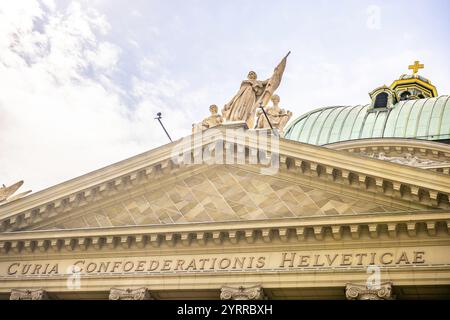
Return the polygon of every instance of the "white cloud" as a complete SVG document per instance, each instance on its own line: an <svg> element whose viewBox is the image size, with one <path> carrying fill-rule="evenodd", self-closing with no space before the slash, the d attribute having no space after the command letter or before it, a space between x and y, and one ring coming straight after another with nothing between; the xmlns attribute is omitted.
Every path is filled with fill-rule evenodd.
<svg viewBox="0 0 450 320"><path fill-rule="evenodd" d="M124 90L115 84L110 77L117 69L121 48L101 38L108 33L110 27L105 18L93 9L88 9L76 2L71 3L64 11L55 11L50 3L50 10L39 6L38 1L27 1L27 3L3 2L0 12L0 87L2 92L0 96L0 183L10 183L25 178L27 188L38 190L117 161L166 142L166 138L154 119L156 105L163 106L165 97L172 97L180 87L176 82L165 79L156 84L148 83L144 80L136 78L135 92L138 103L134 106L125 104L123 98ZM173 112L167 124L190 128L185 117ZM36 24L42 24L39 32Z"/></svg>
<svg viewBox="0 0 450 320"><path fill-rule="evenodd" d="M134 9L132 10L131 10L130 14L133 16L138 17L142 17L142 15L138 10Z"/></svg>
<svg viewBox="0 0 450 320"><path fill-rule="evenodd" d="M142 73L146 74L150 74L156 71L158 71L159 67L159 63L153 58L148 57L144 57L141 62L140 65L140 69Z"/></svg>
<svg viewBox="0 0 450 320"><path fill-rule="evenodd" d="M54 0L41 0L42 3L48 10L53 11L56 9L56 4Z"/></svg>
<svg viewBox="0 0 450 320"><path fill-rule="evenodd" d="M114 71L118 62L120 53L120 49L116 46L110 43L106 42L101 42L95 50L89 51L87 54L87 58L90 63L98 69L103 69L103 71L110 72Z"/></svg>
<svg viewBox="0 0 450 320"><path fill-rule="evenodd" d="M140 48L140 46L138 42L132 39L129 39L128 42L130 44L137 48Z"/></svg>
<svg viewBox="0 0 450 320"><path fill-rule="evenodd" d="M448 46L443 39L448 21L443 13L419 11L425 21L440 22L440 29L431 29L434 24L424 23L405 34L392 32L408 22L412 17L394 15L403 5L382 1L383 13L381 28L374 31L367 28L366 21L370 15L365 10L370 3L353 3L343 6L329 2L325 7L290 2L272 9L270 23L256 19L249 30L238 23L230 23L230 15L235 21L247 21L249 12L256 17L266 14L266 6L231 4L199 3L194 6L185 2L128 2L109 0L74 0L0 1L0 183L10 183L23 178L27 188L37 190L85 173L168 142L167 138L154 117L157 112L163 112L163 122L174 140L190 133L191 125L208 115L208 106L213 103L221 107L237 92L240 82L251 68L262 78L268 77L283 54L292 49L282 84L277 92L281 97L281 106L292 111L296 117L315 108L330 105L367 103L369 98L367 93L379 85L388 84L407 70L407 65L418 59L427 66L420 74L430 77L440 93L448 93ZM409 38L421 39L420 46ZM423 36L432 32L437 38Z"/></svg>

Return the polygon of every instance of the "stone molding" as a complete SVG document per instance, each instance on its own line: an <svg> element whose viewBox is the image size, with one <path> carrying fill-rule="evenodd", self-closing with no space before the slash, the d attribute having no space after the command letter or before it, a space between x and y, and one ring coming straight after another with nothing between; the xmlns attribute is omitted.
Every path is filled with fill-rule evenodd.
<svg viewBox="0 0 450 320"><path fill-rule="evenodd" d="M139 288L135 289L129 288L125 289L117 288L111 288L109 298L109 300L153 300L147 288Z"/></svg>
<svg viewBox="0 0 450 320"><path fill-rule="evenodd" d="M233 287L223 286L221 289L220 299L223 300L265 300L266 298L263 289L261 285L254 285L256 286L247 287L241 286L237 287Z"/></svg>
<svg viewBox="0 0 450 320"><path fill-rule="evenodd" d="M384 152L388 155L395 154L411 153L421 157L433 160L446 161L450 160L450 146L445 144L432 141L412 139L386 138L372 138L370 139L364 139L338 142L325 145L326 148L337 150L341 150L356 153L364 152L369 153Z"/></svg>
<svg viewBox="0 0 450 320"><path fill-rule="evenodd" d="M387 282L385 283L381 283L378 288L370 288L366 285L362 285L349 283L346 286L346 298L349 300L392 300L395 298L392 294L392 282Z"/></svg>
<svg viewBox="0 0 450 320"><path fill-rule="evenodd" d="M279 144L280 170L286 170L292 173L316 179L323 179L330 183L352 188L371 193L380 193L388 197L422 204L429 207L450 208L449 198L450 192L450 177L425 170L387 162L381 167L378 160L351 155L338 151L288 140L282 138ZM82 208L93 202L116 195L135 186L150 183L157 177L188 167L199 167L195 165L185 165L172 157L172 152L177 142L175 142L126 160L21 199L4 205L0 207L0 232L22 230L46 219L60 216L78 208ZM206 134L205 141L199 145L183 144L179 146L180 153L186 151L192 155L198 150L211 149L211 144L222 140L224 149L237 148L253 149L258 147L257 137L247 139L244 145L228 141L216 133L221 131L218 129ZM266 146L270 149L270 143Z"/></svg>
<svg viewBox="0 0 450 320"><path fill-rule="evenodd" d="M335 150L340 150L375 158L380 158L380 154L382 155L380 160L389 161L400 164L412 166L440 173L446 175L450 175L450 146L445 144L432 141L409 139L383 138L375 138L373 139L365 139L346 141L325 145L325 147Z"/></svg>
<svg viewBox="0 0 450 320"><path fill-rule="evenodd" d="M378 238L384 234L393 239L397 238L400 234L404 234L412 238L416 237L418 232L425 231L430 237L434 237L438 232L449 233L450 223L450 212L434 211L414 212L414 218L409 212L400 214L390 213L385 215L379 214L351 215L336 217L311 217L307 220L291 219L272 220L269 228L266 221L236 221L215 223L213 227L210 223L201 224L153 226L150 233L147 227L134 226L130 227L77 230L61 230L35 231L27 233L18 233L0 234L0 254L49 253L53 252L90 251L120 249L124 250L166 246L171 247L187 247L193 244L204 246L208 244L221 245L228 243L232 244L253 243L261 239L268 243L275 241L281 242L314 240L321 241L329 237L335 240L339 240L347 235L351 235L351 239Z"/></svg>
<svg viewBox="0 0 450 320"><path fill-rule="evenodd" d="M10 300L47 300L49 299L47 294L45 290L41 289L30 290L28 289L12 289L11 291Z"/></svg>
<svg viewBox="0 0 450 320"><path fill-rule="evenodd" d="M448 170L450 166L450 162L444 161L431 160L424 158L420 158L410 153L403 153L398 156L388 156L383 152L375 153L371 153L361 152L360 155L380 160L401 164L415 167L427 169L444 167Z"/></svg>

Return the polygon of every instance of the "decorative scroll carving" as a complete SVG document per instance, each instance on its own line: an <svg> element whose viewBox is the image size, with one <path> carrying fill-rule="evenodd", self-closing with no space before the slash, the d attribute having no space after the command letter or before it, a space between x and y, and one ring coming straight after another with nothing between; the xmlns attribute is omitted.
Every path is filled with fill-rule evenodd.
<svg viewBox="0 0 450 320"><path fill-rule="evenodd" d="M127 288L128 289L111 288L109 298L109 300L153 300L147 288L139 288L135 289Z"/></svg>
<svg viewBox="0 0 450 320"><path fill-rule="evenodd" d="M262 289L261 285L257 285L246 288L242 286L238 287L229 287L225 286L221 288L221 292L220 297L221 300L263 300L266 298Z"/></svg>
<svg viewBox="0 0 450 320"><path fill-rule="evenodd" d="M32 290L24 289L12 289L11 291L10 300L47 300L49 299L47 294L45 290L41 289Z"/></svg>
<svg viewBox="0 0 450 320"><path fill-rule="evenodd" d="M373 288L369 288L368 286L349 283L346 286L346 298L349 300L391 300L395 298L392 294L392 282L387 282L379 285L379 287Z"/></svg>

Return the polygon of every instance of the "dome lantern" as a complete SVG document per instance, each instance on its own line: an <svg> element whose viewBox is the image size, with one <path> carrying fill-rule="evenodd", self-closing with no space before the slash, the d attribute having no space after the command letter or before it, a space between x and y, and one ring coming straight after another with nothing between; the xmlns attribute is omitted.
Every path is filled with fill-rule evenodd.
<svg viewBox="0 0 450 320"><path fill-rule="evenodd" d="M424 64L420 64L419 61L415 61L414 64L408 66L408 70L409 69L413 71L413 75L404 74L397 80L396 80L391 84L390 89L395 92L400 101L422 99L426 98L437 97L438 95L436 87L432 85L430 80L422 76L418 75L419 69L424 69Z"/></svg>

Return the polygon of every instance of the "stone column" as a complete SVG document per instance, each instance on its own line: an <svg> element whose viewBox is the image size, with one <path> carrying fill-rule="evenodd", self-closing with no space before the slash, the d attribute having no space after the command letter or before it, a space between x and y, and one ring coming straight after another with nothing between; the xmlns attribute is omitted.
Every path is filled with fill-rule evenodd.
<svg viewBox="0 0 450 320"><path fill-rule="evenodd" d="M221 288L221 292L220 297L221 300L264 300L268 298L264 294L263 289L261 285L254 285L256 286L246 287L241 286L239 287L231 287L225 286Z"/></svg>
<svg viewBox="0 0 450 320"><path fill-rule="evenodd" d="M129 288L125 289L115 288L111 288L110 291L109 300L153 300L147 288L141 288L133 289Z"/></svg>
<svg viewBox="0 0 450 320"><path fill-rule="evenodd" d="M349 300L392 300L395 298L392 294L392 282L381 283L378 287L372 287L370 288L366 285L361 285L349 283L346 286L346 298Z"/></svg>
<svg viewBox="0 0 450 320"><path fill-rule="evenodd" d="M42 289L33 289L35 290L27 289L12 289L11 291L10 300L47 300L49 299L46 291Z"/></svg>

